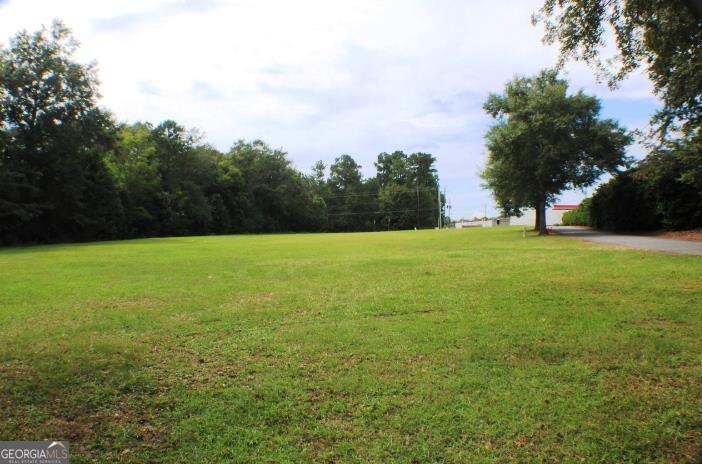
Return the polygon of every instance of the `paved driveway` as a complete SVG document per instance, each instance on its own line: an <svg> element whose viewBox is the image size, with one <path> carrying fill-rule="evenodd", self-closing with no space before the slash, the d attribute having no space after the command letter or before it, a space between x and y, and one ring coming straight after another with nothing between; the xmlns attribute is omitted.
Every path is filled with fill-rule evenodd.
<svg viewBox="0 0 702 464"><path fill-rule="evenodd" d="M553 227L553 231L560 235L568 236L591 242L655 251L702 256L702 242L670 239L654 237L616 234L598 231L582 227L561 226L557 227Z"/></svg>

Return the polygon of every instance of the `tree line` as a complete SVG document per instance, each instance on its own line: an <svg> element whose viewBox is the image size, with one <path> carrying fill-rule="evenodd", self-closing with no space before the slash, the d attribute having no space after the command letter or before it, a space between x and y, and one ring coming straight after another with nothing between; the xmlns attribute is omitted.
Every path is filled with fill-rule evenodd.
<svg viewBox="0 0 702 464"><path fill-rule="evenodd" d="M67 28L59 22L34 33L19 32L0 53L0 244L99 240L155 236L257 232L362 231L434 227L443 210L435 159L430 153L381 153L375 162L376 176L363 178L360 165L347 153L336 158L330 166L319 160L308 174L296 170L285 151L272 148L262 141L238 141L225 153L206 143L200 133L170 120L159 123L118 124L110 113L98 106L98 83L95 68L72 60L77 44Z"/></svg>

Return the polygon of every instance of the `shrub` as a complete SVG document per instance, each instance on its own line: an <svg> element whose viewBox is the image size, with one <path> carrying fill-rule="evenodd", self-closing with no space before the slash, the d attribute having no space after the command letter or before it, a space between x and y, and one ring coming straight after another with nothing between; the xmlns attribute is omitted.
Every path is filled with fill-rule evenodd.
<svg viewBox="0 0 702 464"><path fill-rule="evenodd" d="M642 180L655 195L657 210L661 217L663 226L668 229L691 229L702 227L702 135L695 138L680 140L668 143L667 146L658 149L645 158L637 169L635 176Z"/></svg>
<svg viewBox="0 0 702 464"><path fill-rule="evenodd" d="M657 207L654 194L647 183L634 175L634 170L621 173L606 183L599 186L592 198L590 209L590 217L592 226L601 229L616 231L641 231L657 229L661 226L660 216L657 212Z"/></svg>
<svg viewBox="0 0 702 464"><path fill-rule="evenodd" d="M702 227L702 133L692 136L667 142L655 149L633 169L620 174L598 188L589 204L589 225L597 228L618 231L641 231L661 228L682 230ZM583 212L588 208L579 208L563 216L563 224L574 225L587 224L587 218L583 218Z"/></svg>
<svg viewBox="0 0 702 464"><path fill-rule="evenodd" d="M563 225L586 226L592 226L591 217L591 199L586 199L574 210L564 213L562 220Z"/></svg>

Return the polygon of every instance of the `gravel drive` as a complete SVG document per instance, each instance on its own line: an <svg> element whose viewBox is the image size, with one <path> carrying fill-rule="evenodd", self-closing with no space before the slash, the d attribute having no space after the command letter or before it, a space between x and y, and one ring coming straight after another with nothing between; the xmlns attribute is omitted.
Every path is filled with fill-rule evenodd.
<svg viewBox="0 0 702 464"><path fill-rule="evenodd" d="M646 236L628 235L617 234L599 231L584 227L562 226L558 226L551 229L557 234L577 238L586 241L653 251L702 256L702 242L679 240Z"/></svg>

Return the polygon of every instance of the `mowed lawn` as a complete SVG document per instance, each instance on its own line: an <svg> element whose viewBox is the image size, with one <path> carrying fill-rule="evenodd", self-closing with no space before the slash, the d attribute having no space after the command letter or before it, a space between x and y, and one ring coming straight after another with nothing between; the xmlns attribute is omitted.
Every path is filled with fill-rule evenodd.
<svg viewBox="0 0 702 464"><path fill-rule="evenodd" d="M562 237L523 237L520 228L376 233L192 237L0 249L0 440L70 439L72 462L582 462L691 462L702 450L702 260L698 258L602 247Z"/></svg>

